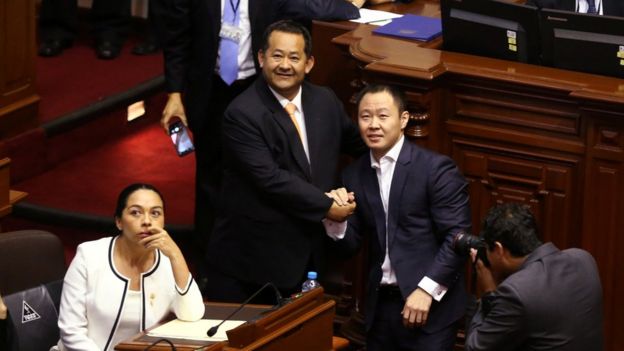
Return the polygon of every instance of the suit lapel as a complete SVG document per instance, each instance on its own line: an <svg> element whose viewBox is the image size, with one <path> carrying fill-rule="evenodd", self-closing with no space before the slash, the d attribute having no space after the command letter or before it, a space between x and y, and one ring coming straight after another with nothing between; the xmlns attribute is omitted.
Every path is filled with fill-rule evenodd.
<svg viewBox="0 0 624 351"><path fill-rule="evenodd" d="M375 169L371 167L369 158L365 158L362 163L362 168L361 170L364 192L368 203L373 212L376 230L380 247L382 248L382 252L385 252L386 242L385 238L386 234L385 215L381 198L378 179Z"/></svg>
<svg viewBox="0 0 624 351"><path fill-rule="evenodd" d="M310 167L300 138L296 128L285 109L280 104L269 88L267 82L261 77L257 82L258 84L259 95L264 102L265 107L271 111L274 120L277 124L285 133L289 142L291 154L296 163L302 171L308 181L312 181L310 171Z"/></svg>
<svg viewBox="0 0 624 351"><path fill-rule="evenodd" d="M304 117L308 144L309 158L308 169L312 170L313 167L319 165L315 161L319 160L320 134L322 130L321 116L318 112L318 109L314 108L315 104L315 98L311 93L308 85L304 82L302 86L302 106Z"/></svg>
<svg viewBox="0 0 624 351"><path fill-rule="evenodd" d="M388 203L388 246L391 247L394 240L397 228L401 202L401 198L404 193L404 189L409 173L409 164L411 160L411 155L413 148L408 140L404 140L398 159L395 165Z"/></svg>

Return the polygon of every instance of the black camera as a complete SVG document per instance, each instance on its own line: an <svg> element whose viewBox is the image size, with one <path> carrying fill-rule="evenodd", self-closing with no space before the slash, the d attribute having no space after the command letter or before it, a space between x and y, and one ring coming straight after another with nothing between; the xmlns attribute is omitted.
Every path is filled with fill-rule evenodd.
<svg viewBox="0 0 624 351"><path fill-rule="evenodd" d="M456 253L460 255L470 255L470 249L473 248L477 250L476 258L481 260L486 267L490 266L487 256L486 251L488 247L486 243L483 238L471 235L464 232L460 232L455 235L453 242L453 248Z"/></svg>

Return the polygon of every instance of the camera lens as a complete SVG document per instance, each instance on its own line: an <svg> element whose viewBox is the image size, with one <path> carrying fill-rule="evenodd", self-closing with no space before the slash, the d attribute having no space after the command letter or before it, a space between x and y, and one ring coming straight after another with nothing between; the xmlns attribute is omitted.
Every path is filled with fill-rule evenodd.
<svg viewBox="0 0 624 351"><path fill-rule="evenodd" d="M468 234L464 232L459 232L461 233L456 234L453 241L453 248L455 252L459 255L470 255L470 249L477 249L477 258L481 260L486 266L489 266L489 262L486 253L487 245L483 239L479 237Z"/></svg>

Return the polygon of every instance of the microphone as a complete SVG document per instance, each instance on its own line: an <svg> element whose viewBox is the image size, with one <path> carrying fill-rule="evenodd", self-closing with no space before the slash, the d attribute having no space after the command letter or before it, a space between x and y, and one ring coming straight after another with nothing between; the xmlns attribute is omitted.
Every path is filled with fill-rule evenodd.
<svg viewBox="0 0 624 351"><path fill-rule="evenodd" d="M215 335L218 329L222 324L230 319L244 307L254 298L266 288L270 286L274 290L277 302L276 306L281 307L284 301L279 291L275 285L270 282L268 282L264 285L246 300L229 315L218 324L210 328L207 332L207 336L211 337Z"/></svg>

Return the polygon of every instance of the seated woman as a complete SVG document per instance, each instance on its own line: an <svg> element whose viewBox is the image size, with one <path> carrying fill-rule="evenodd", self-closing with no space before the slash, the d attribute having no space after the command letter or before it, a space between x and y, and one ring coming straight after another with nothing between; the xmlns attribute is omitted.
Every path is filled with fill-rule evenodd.
<svg viewBox="0 0 624 351"><path fill-rule="evenodd" d="M115 219L119 235L80 244L65 277L60 307L59 324L61 339L58 346L62 350L113 350L117 343L156 324L172 311L180 320L193 321L201 319L204 313L204 306L200 290L191 275L181 251L164 228L164 201L158 190L149 184L132 184L123 190L118 197Z"/></svg>

